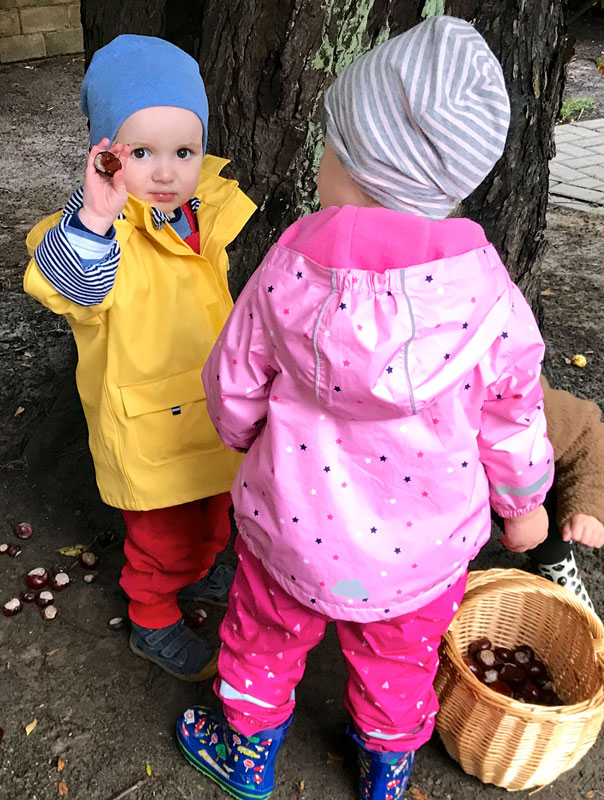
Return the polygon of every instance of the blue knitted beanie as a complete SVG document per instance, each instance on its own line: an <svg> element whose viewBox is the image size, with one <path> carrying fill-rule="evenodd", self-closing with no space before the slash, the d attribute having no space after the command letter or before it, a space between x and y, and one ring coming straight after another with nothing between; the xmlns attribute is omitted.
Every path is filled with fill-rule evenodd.
<svg viewBox="0 0 604 800"><path fill-rule="evenodd" d="M93 146L106 136L112 143L119 127L130 115L142 109L157 106L172 106L190 110L199 117L203 125L203 148L204 154L207 142L208 102L198 63L181 49L165 40L149 36L126 34L117 37L95 53L83 81L81 92L81 109L90 121L90 141Z"/></svg>

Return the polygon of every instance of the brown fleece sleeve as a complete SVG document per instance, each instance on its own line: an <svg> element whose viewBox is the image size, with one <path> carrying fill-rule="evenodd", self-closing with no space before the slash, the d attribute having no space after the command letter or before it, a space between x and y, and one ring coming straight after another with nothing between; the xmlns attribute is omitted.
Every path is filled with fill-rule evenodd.
<svg viewBox="0 0 604 800"><path fill-rule="evenodd" d="M557 522L561 529L574 514L581 513L595 517L604 525L604 425L601 421L601 410L595 403L578 398L565 391L552 389L543 376L541 380L544 392L544 405L549 437L554 449L555 467L555 478L554 483L558 500Z"/></svg>

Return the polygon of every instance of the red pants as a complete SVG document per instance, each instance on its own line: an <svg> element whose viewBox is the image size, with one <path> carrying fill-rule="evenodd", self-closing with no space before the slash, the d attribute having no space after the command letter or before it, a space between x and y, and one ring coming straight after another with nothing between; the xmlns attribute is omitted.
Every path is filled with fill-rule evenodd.
<svg viewBox="0 0 604 800"><path fill-rule="evenodd" d="M153 628L164 627L177 621L182 615L176 600L179 590L202 577L213 564L216 555L226 547L230 536L230 525L228 510L231 504L230 493L223 494L176 506L146 511L122 511L126 526L124 550L127 561L121 573L120 584L130 599L129 618L141 626Z"/></svg>

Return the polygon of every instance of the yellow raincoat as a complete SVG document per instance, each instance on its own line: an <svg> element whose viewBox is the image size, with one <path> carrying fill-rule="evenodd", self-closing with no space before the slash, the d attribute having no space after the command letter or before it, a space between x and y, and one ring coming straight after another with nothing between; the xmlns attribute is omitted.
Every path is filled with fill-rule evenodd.
<svg viewBox="0 0 604 800"><path fill-rule="evenodd" d="M24 278L24 290L54 312L65 316L73 331L79 354L76 379L89 430L89 440L101 497L109 505L128 510L148 510L180 504L230 490L241 457L223 446L207 413L201 370L232 307L227 280L228 258L225 250L253 213L256 207L238 188L237 183L218 176L227 160L205 155L197 195L202 200L197 214L201 256L194 253L167 224L160 231L153 227L150 205L130 196L124 210L125 218L114 221L122 254L114 286L101 304L81 307L61 295L48 283L32 257ZM26 239L31 256L47 230L58 223L60 211L36 225Z"/></svg>

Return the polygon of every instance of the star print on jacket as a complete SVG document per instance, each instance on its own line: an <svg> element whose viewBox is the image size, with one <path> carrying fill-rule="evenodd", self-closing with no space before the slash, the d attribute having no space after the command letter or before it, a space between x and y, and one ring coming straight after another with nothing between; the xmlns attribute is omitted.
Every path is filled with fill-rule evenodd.
<svg viewBox="0 0 604 800"><path fill-rule="evenodd" d="M385 209L329 208L301 219L287 230L242 291L203 372L208 411L225 445L247 452L232 492L239 534L272 577L298 601L332 618L369 621L410 613L443 593L463 572L490 535L489 501L502 516L528 512L542 501L553 477L552 451L546 433L539 376L544 347L531 311L479 226L467 220L432 221Z"/></svg>

